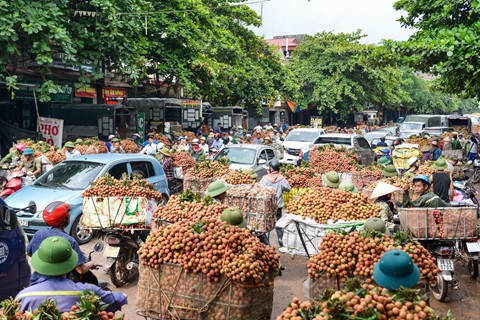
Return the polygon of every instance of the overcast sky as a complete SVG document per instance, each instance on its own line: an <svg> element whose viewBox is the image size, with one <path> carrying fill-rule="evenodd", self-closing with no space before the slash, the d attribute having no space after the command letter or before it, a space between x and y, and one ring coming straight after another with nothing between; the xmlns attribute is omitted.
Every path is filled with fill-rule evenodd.
<svg viewBox="0 0 480 320"><path fill-rule="evenodd" d="M263 3L263 25L259 28L254 28L255 34L264 35L267 39L279 35L305 34L313 35L318 32L326 31L341 32L350 32L360 29L369 36L362 42L371 43L378 43L383 39L406 40L414 32L401 27L397 19L401 16L401 12L397 11L392 7L395 0L309 0L271 0ZM250 7L260 14L261 10L261 4L251 4Z"/></svg>

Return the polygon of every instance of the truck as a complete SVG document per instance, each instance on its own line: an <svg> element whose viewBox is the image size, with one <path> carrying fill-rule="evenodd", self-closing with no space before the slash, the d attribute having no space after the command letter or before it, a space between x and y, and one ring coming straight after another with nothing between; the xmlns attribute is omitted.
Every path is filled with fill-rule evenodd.
<svg viewBox="0 0 480 320"><path fill-rule="evenodd" d="M436 115L409 115L405 117L405 121L401 124L400 128L400 132L399 136L402 138L407 138L412 135L416 135L423 136L425 133L425 129L432 127L437 127L441 126L442 120L440 116Z"/></svg>

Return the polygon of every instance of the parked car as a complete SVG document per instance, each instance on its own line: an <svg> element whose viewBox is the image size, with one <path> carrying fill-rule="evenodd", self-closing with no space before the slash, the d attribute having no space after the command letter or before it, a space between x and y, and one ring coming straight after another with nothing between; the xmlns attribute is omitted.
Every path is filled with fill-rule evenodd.
<svg viewBox="0 0 480 320"><path fill-rule="evenodd" d="M0 290L0 302L12 296L15 297L16 294L28 285L31 272L26 255L26 237L24 232L18 222L15 211L9 209L4 201L0 199L0 286L3 290Z"/></svg>
<svg viewBox="0 0 480 320"><path fill-rule="evenodd" d="M372 132L382 132L380 131L389 132L391 135L396 136L397 136L399 132L399 127L397 126L391 126L387 127L383 127L378 129Z"/></svg>
<svg viewBox="0 0 480 320"><path fill-rule="evenodd" d="M373 132L366 133L364 136L370 145L371 147L372 145L372 140L376 139L380 139L380 138L389 136L392 134L388 131L371 131Z"/></svg>
<svg viewBox="0 0 480 320"><path fill-rule="evenodd" d="M62 162L41 176L31 185L21 189L6 199L6 204L16 209L26 207L29 200L33 200L37 207L37 213L32 213L21 209L17 214L19 222L28 236L32 236L36 231L48 227L41 216L43 211L52 201L63 201L70 205L70 223L64 230L82 244L89 242L93 235L81 227L80 222L83 202L82 193L89 186L91 182L107 173L118 179L125 173L131 175L133 171L141 171L148 182L164 195L163 203L168 200L169 192L165 174L160 164L154 157L134 154L97 154L71 158Z"/></svg>
<svg viewBox="0 0 480 320"><path fill-rule="evenodd" d="M399 133L398 137L404 139L406 139L412 136L418 136L423 137L426 133L426 131L424 130L420 131L403 131Z"/></svg>
<svg viewBox="0 0 480 320"><path fill-rule="evenodd" d="M251 167L257 175L259 180L267 173L265 168L263 166L269 161L273 159L278 159L274 148L268 145L250 144L239 144L235 145L229 145L221 149L214 158L215 161L222 157L227 157L232 162L229 169L236 170Z"/></svg>
<svg viewBox="0 0 480 320"><path fill-rule="evenodd" d="M444 133L449 133L454 131L454 129L450 127L429 127L431 128L426 128L425 131L428 135L432 136L437 135L441 135Z"/></svg>
<svg viewBox="0 0 480 320"><path fill-rule="evenodd" d="M360 164L367 166L372 164L376 158L376 154L375 153L370 146L368 142L364 137L360 135L346 134L326 134L317 138L308 150L302 154L302 159L308 161L309 153L312 148L329 144L332 144L338 147L344 147L347 149L355 149L360 159Z"/></svg>
<svg viewBox="0 0 480 320"><path fill-rule="evenodd" d="M299 154L301 149L307 147L313 143L317 137L326 133L323 129L305 128L301 128L299 129L294 129L290 131L286 138L283 144L285 150L283 160L280 162L285 163L296 164L299 158Z"/></svg>

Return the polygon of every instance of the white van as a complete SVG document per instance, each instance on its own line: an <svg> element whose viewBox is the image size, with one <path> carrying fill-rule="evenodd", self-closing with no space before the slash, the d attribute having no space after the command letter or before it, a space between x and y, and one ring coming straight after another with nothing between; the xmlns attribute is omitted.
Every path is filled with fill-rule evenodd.
<svg viewBox="0 0 480 320"><path fill-rule="evenodd" d="M301 128L299 129L294 129L290 131L286 138L283 144L285 150L283 159L280 161L283 163L293 164L296 165L299 158L299 154L301 149L305 147L309 147L319 136L325 134L325 130L321 129L307 128Z"/></svg>

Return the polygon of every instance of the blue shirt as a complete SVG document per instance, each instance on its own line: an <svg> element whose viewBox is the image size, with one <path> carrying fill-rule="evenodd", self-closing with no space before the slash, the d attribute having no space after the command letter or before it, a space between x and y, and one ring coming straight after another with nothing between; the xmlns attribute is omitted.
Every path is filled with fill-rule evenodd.
<svg viewBox="0 0 480 320"><path fill-rule="evenodd" d="M33 255L38 249L40 245L46 238L54 236L59 236L64 238L68 240L73 249L77 252L78 260L77 267L87 262L87 259L83 253L80 249L78 244L76 240L60 229L55 227L55 228L46 229L42 229L36 232L26 248L26 251L29 256L33 256ZM42 276L36 272L33 272L29 280L31 284Z"/></svg>
<svg viewBox="0 0 480 320"><path fill-rule="evenodd" d="M438 148L434 148L436 149L433 149L429 152L434 156L432 157L434 161L438 159L438 157L439 159L442 153L442 149Z"/></svg>
<svg viewBox="0 0 480 320"><path fill-rule="evenodd" d="M127 298L123 293L115 292L105 291L94 285L90 284L76 283L62 276L55 276L53 277L42 275L37 279L28 287L19 292L15 299L21 299L21 310L24 311L37 309L42 302L47 298L53 298L57 303L57 307L60 313L67 312L79 301L80 295L83 290L87 290L91 291L96 295L101 298L101 300L109 305L107 311L111 311L114 312L120 310L123 305L128 304ZM40 294L35 296L28 296L28 293L40 292L41 291L47 291L45 295ZM60 291L74 291L66 295L55 295L55 293Z"/></svg>
<svg viewBox="0 0 480 320"><path fill-rule="evenodd" d="M215 148L213 149L220 150L218 149L222 148L223 144L223 140L221 139L217 140L214 140L212 144L211 148Z"/></svg>
<svg viewBox="0 0 480 320"><path fill-rule="evenodd" d="M64 238L68 240L73 249L77 252L78 256L78 262L77 266L81 265L87 262L87 259L83 253L80 249L77 241L62 230L53 226L52 228L48 229L42 229L36 232L31 240L28 245L26 249L28 255L31 256L37 251L40 245L43 241L49 237L55 236L59 236Z"/></svg>
<svg viewBox="0 0 480 320"><path fill-rule="evenodd" d="M378 142L376 146L379 147L383 146L386 147L388 146L386 142L381 141L379 142Z"/></svg>
<svg viewBox="0 0 480 320"><path fill-rule="evenodd" d="M142 143L142 149L149 143L148 140L148 139ZM155 144L158 144L158 141L157 140L153 140L154 145Z"/></svg>

